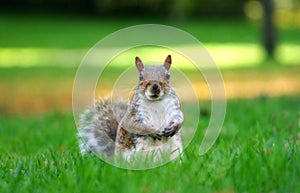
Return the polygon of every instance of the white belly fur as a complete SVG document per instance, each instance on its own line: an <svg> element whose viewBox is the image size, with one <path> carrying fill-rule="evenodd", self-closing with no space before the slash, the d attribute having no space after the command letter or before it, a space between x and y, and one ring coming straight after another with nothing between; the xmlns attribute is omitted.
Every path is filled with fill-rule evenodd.
<svg viewBox="0 0 300 193"><path fill-rule="evenodd" d="M174 98L168 97L169 98L164 98L164 100L152 102L146 100L141 102L138 110L138 114L142 116L142 120L146 123L144 124L150 125L157 130L163 131L165 128L169 126L172 118L176 112L176 107ZM145 154L151 153L154 157L155 160L161 160L160 158L162 154L168 154L171 160L176 158L182 151L182 145L181 136L179 132L172 137L163 137L162 140L154 140L150 137L138 137L136 143L135 150L131 152L127 152L124 156L127 160L136 152L140 153Z"/></svg>
<svg viewBox="0 0 300 193"><path fill-rule="evenodd" d="M175 102L174 98L170 97L167 97L162 100L153 102L146 100L141 100L138 110L138 113L140 117L140 119L144 121L146 125L151 125L154 129L163 131L162 130L167 127L170 123L174 113L176 113L175 106Z"/></svg>

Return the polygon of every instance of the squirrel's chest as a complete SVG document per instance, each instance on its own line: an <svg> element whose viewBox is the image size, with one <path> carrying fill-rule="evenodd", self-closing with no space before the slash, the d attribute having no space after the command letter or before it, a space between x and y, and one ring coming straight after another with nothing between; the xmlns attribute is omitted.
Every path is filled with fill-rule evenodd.
<svg viewBox="0 0 300 193"><path fill-rule="evenodd" d="M175 101L170 98L165 98L164 100L158 101L141 101L141 102L138 108L138 115L140 120L142 120L145 124L153 126L156 130L160 130L165 128L166 127L170 124L171 119L174 109L174 102Z"/></svg>

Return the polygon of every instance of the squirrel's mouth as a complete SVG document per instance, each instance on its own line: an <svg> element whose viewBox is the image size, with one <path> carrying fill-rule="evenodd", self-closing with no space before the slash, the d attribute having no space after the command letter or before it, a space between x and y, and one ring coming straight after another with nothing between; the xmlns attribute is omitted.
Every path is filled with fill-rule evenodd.
<svg viewBox="0 0 300 193"><path fill-rule="evenodd" d="M163 92L157 93L146 92L145 95L148 100L159 100L163 94L161 93Z"/></svg>
<svg viewBox="0 0 300 193"><path fill-rule="evenodd" d="M159 98L159 95L155 94L151 95L150 96L151 99L155 99Z"/></svg>

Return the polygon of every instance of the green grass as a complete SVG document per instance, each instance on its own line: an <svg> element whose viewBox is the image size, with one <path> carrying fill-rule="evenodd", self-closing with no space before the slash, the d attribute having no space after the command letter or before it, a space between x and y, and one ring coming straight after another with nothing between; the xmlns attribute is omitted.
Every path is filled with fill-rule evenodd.
<svg viewBox="0 0 300 193"><path fill-rule="evenodd" d="M209 116L202 116L200 123L198 133L185 151L186 159L182 164L176 161L161 167L144 171L129 171L113 167L92 156L81 157L76 140L76 131L72 115L68 113L49 113L37 116L23 116L19 115L9 116L1 113L0 130L0 192L134 192L252 192L299 192L300 170L300 153L299 98L289 97L275 98L271 99L262 97L257 99L228 101L227 114L223 129L216 143L205 156L198 156L199 145L203 135L203 131L209 120ZM209 104L204 102L203 109L209 110Z"/></svg>
<svg viewBox="0 0 300 193"><path fill-rule="evenodd" d="M27 15L2 13L0 16L0 67L23 66L29 67L34 66L78 66L86 53L93 46L101 39L118 30L131 26L141 24L163 24L173 26L183 30L189 33L198 39L207 49L220 68L230 68L244 66L255 66L264 63L265 53L262 46L262 34L260 24L251 22L245 19L237 19L211 20L198 18L188 19L180 23L174 23L167 19L135 18L75 18L63 16ZM277 62L286 65L299 65L299 29L278 29L277 33L278 37L278 48L275 55ZM158 50L149 50L144 51L135 51L134 56L143 53L153 53ZM122 63L128 63L126 60Z"/></svg>
<svg viewBox="0 0 300 193"><path fill-rule="evenodd" d="M62 48L88 48L92 46L101 39L110 34L120 29L134 25L154 23L169 25L183 29L195 36L202 42L220 42L224 43L229 42L241 42L254 43L260 40L257 37L259 32L257 26L253 25L245 20L229 20L219 21L215 20L207 21L193 19L182 23L173 23L165 19L137 18L137 19L115 18L74 18L42 16L29 16L2 14L0 17L0 25L2 30L0 32L0 47L11 47ZM235 37L231 36L234 31Z"/></svg>
<svg viewBox="0 0 300 193"><path fill-rule="evenodd" d="M92 156L82 157L79 152L76 136L76 129L71 112L50 112L38 115L8 114L0 108L0 192L160 192L168 193L183 192L300 192L299 184L300 178L300 148L299 97L266 98L262 97L257 99L229 101L226 118L223 129L216 143L208 153L200 157L198 153L204 130L208 123L209 103L201 103L203 110L198 133L185 151L185 160L182 164L176 161L161 167L144 171L131 171L113 167ZM54 93L61 88L68 88L75 75L76 69L86 50L103 37L119 29L132 25L148 23L158 23L176 26L187 31L206 44L212 45L212 52L226 56L227 62L234 63L244 55L239 52L238 57L228 59L228 53L249 45L255 45L253 50L257 52L256 46L260 41L259 26L243 20L223 20L217 21L189 20L180 24L171 23L167 20L145 19L132 19L72 18L0 14L0 60L6 68L0 68L0 81L6 93L13 95L1 102L1 106L16 97L12 91L20 88L24 95L40 96L31 100L43 97L36 89L41 87L43 93ZM281 43L295 45L282 50L289 53L293 50L295 58L291 58L288 54L281 54L289 64L294 62L299 64L298 55L299 29L285 29L278 32ZM253 68L242 68L232 72L236 74L247 74ZM275 75L291 70L292 67L277 67ZM268 75L272 73L273 65L260 69ZM256 58L256 52L252 55L247 52L246 56ZM234 77L230 71L225 71L228 77ZM24 68L24 63L34 67ZM298 67L293 67L292 72L298 71ZM53 100L50 94L47 100ZM60 68L61 64L69 67Z"/></svg>
<svg viewBox="0 0 300 193"><path fill-rule="evenodd" d="M113 32L129 26L143 24L161 24L174 26L186 31L194 36L200 41L204 43L250 43L259 44L262 39L261 27L259 23L252 23L248 20L242 18L236 19L208 19L196 18L188 19L180 23L175 23L167 19L147 18L79 18L66 17L62 15L58 16L32 15L32 16L17 14L2 14L0 16L0 47L6 47L10 48L15 47L56 48L89 48L101 39ZM284 43L299 44L299 29L278 29L277 34L280 43Z"/></svg>
<svg viewBox="0 0 300 193"><path fill-rule="evenodd" d="M154 23L174 26L191 34L204 44L216 63L221 68L230 68L244 66L256 66L264 62L265 54L261 44L261 26L257 23L252 23L245 19L204 20L199 18L188 19L180 23L175 23L165 19L137 18L139 19L119 18L75 18L63 16L28 15L1 13L0 18L0 58L0 67L23 66L29 67L34 66L78 66L88 50L100 40L106 36L116 31L133 25ZM289 65L299 65L299 30L295 29L278 29L278 48L275 56L278 63ZM155 50L135 51L134 56L143 53L151 53L155 55ZM128 64L127 60L122 62Z"/></svg>

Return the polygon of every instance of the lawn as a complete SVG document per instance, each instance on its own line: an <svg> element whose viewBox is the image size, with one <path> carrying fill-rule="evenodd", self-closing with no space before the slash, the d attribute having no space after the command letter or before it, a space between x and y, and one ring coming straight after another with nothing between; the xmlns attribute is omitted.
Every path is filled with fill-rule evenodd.
<svg viewBox="0 0 300 193"><path fill-rule="evenodd" d="M152 24L154 23L175 26L190 33L202 42L209 43L226 43L230 42L253 43L260 41L258 37L259 27L257 24L251 24L249 21L240 19L229 19L225 21L196 19L186 21L182 23L174 23L166 19L136 18L77 18L67 17L63 15L59 16L29 15L1 14L0 17L0 25L2 30L0 32L0 47L17 47L58 48L84 48L93 46L98 41L107 35L113 32L129 26L143 24ZM293 44L296 38L297 41L297 32L293 30L285 30L283 34L293 34L284 39ZM235 34L234 38L232 34L233 30Z"/></svg>
<svg viewBox="0 0 300 193"><path fill-rule="evenodd" d="M134 25L147 24L160 24L174 26L186 31L197 38L200 41L204 43L256 43L260 43L262 39L261 23L257 22L252 22L244 18L224 18L220 19L196 18L190 18L178 23L170 21L166 18L102 18L80 18L68 17L64 15L51 15L47 16L43 15L35 15L0 13L0 20L0 47L17 47L60 48L84 48L93 46L99 40L109 34L117 30ZM298 34L300 29L294 28L278 28L277 33L279 43L285 43L298 44L300 40Z"/></svg>
<svg viewBox="0 0 300 193"><path fill-rule="evenodd" d="M176 27L189 33L200 41L213 57L217 64L222 68L228 68L244 66L251 66L263 63L265 54L262 45L262 29L260 23L254 23L245 19L229 19L224 18L223 20L198 18L188 19L178 24L167 19L149 18L77 18L67 17L63 15L50 16L40 15L28 15L0 13L0 67L21 66L77 66L88 50L104 37L120 29L135 25L144 24L162 24ZM279 63L287 65L299 65L300 56L299 37L299 29L294 28L282 29L277 29L278 44L278 48L276 52L276 58Z"/></svg>
<svg viewBox="0 0 300 193"><path fill-rule="evenodd" d="M193 192L300 192L300 123L299 52L299 30L295 29L278 30L283 51L276 56L287 59L268 62L263 61L264 53L259 44L260 40L258 25L245 20L189 20L182 23L174 23L160 19L121 19L75 18L39 16L27 16L7 14L0 14L0 192L160 192L164 193ZM72 86L77 68L86 51L103 37L121 28L144 23L160 23L174 26L187 31L199 39L211 53L222 71L228 99L226 118L220 135L213 147L204 156L199 156L199 147L210 118L210 107L208 90L200 90L201 115L198 130L190 145L184 151L185 157L182 163L177 160L161 167L142 171L125 170L111 166L93 156L82 157L79 152L76 136L76 128L71 110L72 94ZM121 72L119 67L107 72L104 82L112 84L111 78ZM188 69L183 69L190 77L198 80L199 73ZM125 61L132 59L131 54Z"/></svg>
<svg viewBox="0 0 300 193"><path fill-rule="evenodd" d="M185 150L185 159L183 163L176 161L161 167L144 171L130 171L117 168L107 164L95 157L90 156L82 157L77 146L75 124L74 126L72 114L55 112L36 116L11 116L1 115L0 130L0 177L1 192L112 192L246 192L299 192L300 170L300 151L299 98L285 97L269 99L262 97L257 99L245 100L233 100L228 102L227 114L223 129L217 141L207 154L203 156L198 155L199 145L202 139L204 130L209 120L209 116L204 112L200 121L198 131L192 142ZM204 102L203 111L209 111L209 104Z"/></svg>

